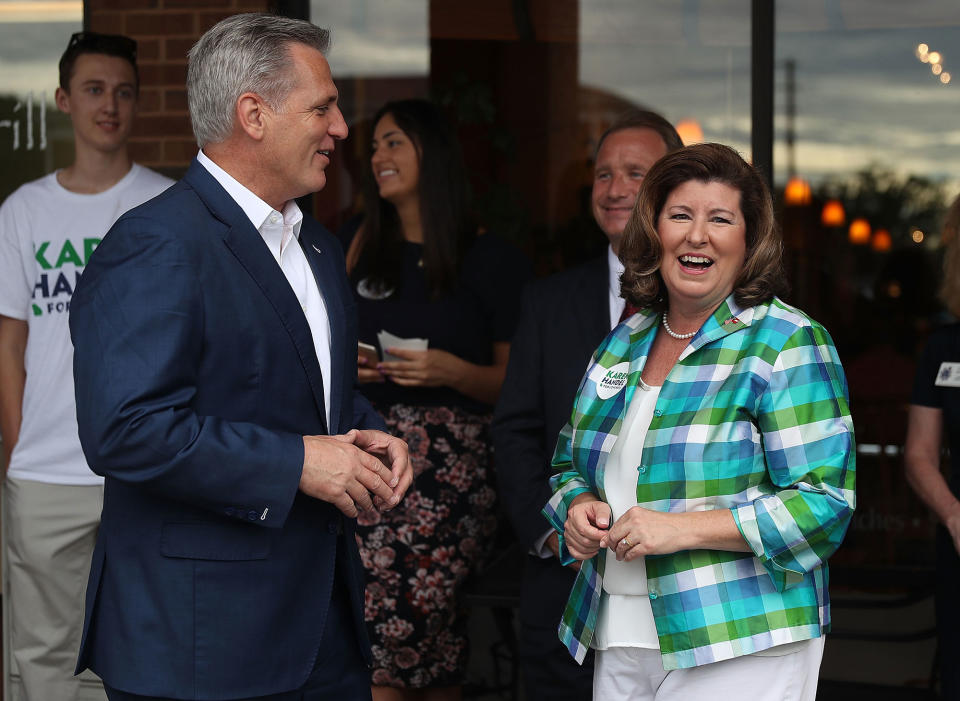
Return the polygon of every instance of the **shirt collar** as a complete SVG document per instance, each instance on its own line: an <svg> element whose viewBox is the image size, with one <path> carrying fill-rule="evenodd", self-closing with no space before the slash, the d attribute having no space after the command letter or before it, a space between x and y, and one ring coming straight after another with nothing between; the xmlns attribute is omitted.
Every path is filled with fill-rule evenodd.
<svg viewBox="0 0 960 701"><path fill-rule="evenodd" d="M212 175L244 212L255 228L259 231L275 211L274 209L210 159L201 149L198 153L197 158L198 162ZM293 226L294 236L299 237L300 227L302 223L302 212L292 198L285 205L282 212L283 223Z"/></svg>

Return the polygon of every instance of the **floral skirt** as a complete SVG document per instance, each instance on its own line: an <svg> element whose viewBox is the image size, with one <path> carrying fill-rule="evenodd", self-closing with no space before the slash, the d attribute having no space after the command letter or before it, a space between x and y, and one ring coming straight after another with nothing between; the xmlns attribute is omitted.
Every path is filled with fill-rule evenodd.
<svg viewBox="0 0 960 701"><path fill-rule="evenodd" d="M390 431L408 442L415 481L398 507L385 513L361 513L358 524L358 538L366 573L366 619L372 645L374 684L402 688L445 687L461 683L468 652L465 616L458 599L464 580L478 568L491 550L497 526L490 445L488 437L489 416L476 415L458 408L393 405L380 408Z"/></svg>

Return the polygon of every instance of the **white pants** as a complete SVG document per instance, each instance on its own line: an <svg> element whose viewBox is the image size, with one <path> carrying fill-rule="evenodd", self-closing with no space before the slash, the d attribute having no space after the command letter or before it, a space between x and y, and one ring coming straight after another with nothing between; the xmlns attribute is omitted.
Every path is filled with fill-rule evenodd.
<svg viewBox="0 0 960 701"><path fill-rule="evenodd" d="M71 701L75 699L106 698L98 679L88 671L81 677L74 676L83 622L85 593L103 500L103 487L60 485L8 478L4 486L4 521L6 548L6 594L9 604L4 625L9 627L10 652L21 683L13 688L13 698L28 701Z"/></svg>
<svg viewBox="0 0 960 701"><path fill-rule="evenodd" d="M619 647L597 652L592 697L598 701L716 701L720 699L748 699L752 701L814 701L825 639L821 637L810 641L795 652L781 656L767 656L749 655L686 669L664 671L659 650Z"/></svg>

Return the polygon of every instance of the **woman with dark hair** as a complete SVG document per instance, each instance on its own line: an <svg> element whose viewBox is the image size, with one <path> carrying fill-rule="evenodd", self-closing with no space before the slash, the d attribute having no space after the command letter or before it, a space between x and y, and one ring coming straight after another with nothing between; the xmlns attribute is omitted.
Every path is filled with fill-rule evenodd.
<svg viewBox="0 0 960 701"><path fill-rule="evenodd" d="M854 447L845 376L828 333L815 321L776 297L782 289L781 248L768 189L760 176L732 148L703 143L668 154L648 171L621 245L623 297L639 311L611 332L591 360L555 454L554 496L543 511L559 534L563 561L583 563L560 625L560 637L577 659L597 649L593 696L605 699L712 699L729 695L760 701L813 700L830 615L826 560L841 543L854 507Z"/></svg>
<svg viewBox="0 0 960 701"><path fill-rule="evenodd" d="M398 337L428 339L426 351L385 347L382 362L361 353L358 375L364 393L385 418L390 429L408 442L416 479L409 495L397 509L387 513L360 514L361 550L368 573L367 616L374 655L374 698L457 698L467 653L465 622L457 598L462 584L492 547L496 524L487 432L492 408L502 384L517 314L516 301L530 271L522 256L492 233L478 233L459 146L437 107L421 99L388 103L375 116L363 220L348 249L347 264L356 293L361 341L376 346L382 329Z"/></svg>
<svg viewBox="0 0 960 701"><path fill-rule="evenodd" d="M941 694L942 699L960 699L960 669L956 664L960 646L960 605L957 601L956 588L960 570L960 414L960 324L953 323L937 329L929 339L918 367L909 412L905 451L906 477L914 491L934 513L939 523L936 536L937 567L935 597ZM960 318L960 196L951 204L945 219L942 238L945 248L940 299L954 318ZM941 455L945 437L950 448L949 469L947 476L941 471Z"/></svg>

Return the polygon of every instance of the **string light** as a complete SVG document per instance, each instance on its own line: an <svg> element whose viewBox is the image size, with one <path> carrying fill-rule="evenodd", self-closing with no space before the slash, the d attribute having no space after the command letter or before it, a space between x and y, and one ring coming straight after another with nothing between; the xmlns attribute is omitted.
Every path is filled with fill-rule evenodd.
<svg viewBox="0 0 960 701"><path fill-rule="evenodd" d="M950 73L945 70L943 53L931 49L927 43L921 43L916 46L914 52L919 61L930 66L932 75L939 80L942 85L946 85L950 84L952 77Z"/></svg>

